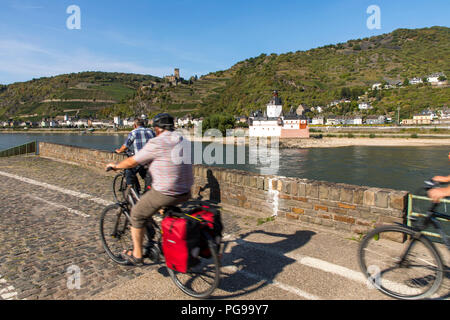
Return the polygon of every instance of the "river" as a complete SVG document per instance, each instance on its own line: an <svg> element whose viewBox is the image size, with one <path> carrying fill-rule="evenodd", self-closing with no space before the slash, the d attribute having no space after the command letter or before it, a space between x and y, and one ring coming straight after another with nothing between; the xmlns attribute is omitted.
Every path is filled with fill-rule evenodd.
<svg viewBox="0 0 450 320"><path fill-rule="evenodd" d="M353 147L298 149L281 149L279 157L279 167L268 170L260 164L249 164L249 151L246 147L246 164L220 165L230 168L260 173L268 173L282 176L295 177L317 180L393 189L410 191L415 194L421 187L424 180L435 175L450 175L448 155L449 151L448 146L425 147L373 147L351 146ZM72 134L20 134L0 133L0 150L35 140L39 141L78 146L108 151L112 151L119 147L124 141L127 136L119 134L114 135ZM203 142L203 150L208 145ZM226 147L224 151L226 158Z"/></svg>

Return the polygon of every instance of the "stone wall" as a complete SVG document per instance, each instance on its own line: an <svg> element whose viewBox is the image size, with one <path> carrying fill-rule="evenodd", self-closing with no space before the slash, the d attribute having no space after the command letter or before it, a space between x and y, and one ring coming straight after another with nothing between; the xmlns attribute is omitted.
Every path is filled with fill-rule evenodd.
<svg viewBox="0 0 450 320"><path fill-rule="evenodd" d="M321 225L329 228L359 234L365 233L377 225L404 222L407 208L407 192L387 189L374 188L275 176L260 175L243 171L197 165L193 167L195 180L192 192L194 198L213 201L219 203L226 211L230 211L236 214L250 215L262 218L266 218L276 215L280 219L300 224L306 222ZM114 162L122 160L124 156L96 150L45 143L40 143L39 148L40 156L69 162L87 167L103 169L108 162Z"/></svg>

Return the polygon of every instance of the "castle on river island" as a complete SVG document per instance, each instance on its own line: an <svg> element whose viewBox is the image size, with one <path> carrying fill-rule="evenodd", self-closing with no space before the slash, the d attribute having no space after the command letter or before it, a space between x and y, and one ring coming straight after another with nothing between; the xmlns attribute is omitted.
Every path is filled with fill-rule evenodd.
<svg viewBox="0 0 450 320"><path fill-rule="evenodd" d="M250 116L249 121L250 121L249 132L250 137L269 137L292 138L310 138L308 123L306 116L297 114L292 107L286 115L283 114L282 101L278 95L278 91L274 91L273 96L267 106L267 110L263 114L261 110L255 112Z"/></svg>

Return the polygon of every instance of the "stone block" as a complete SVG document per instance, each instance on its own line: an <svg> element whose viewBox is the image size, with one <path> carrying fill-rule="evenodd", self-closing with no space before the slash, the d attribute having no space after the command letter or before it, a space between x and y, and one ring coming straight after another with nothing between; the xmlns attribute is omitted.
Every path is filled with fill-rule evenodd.
<svg viewBox="0 0 450 320"><path fill-rule="evenodd" d="M374 206L375 204L375 189L369 189L365 191L364 190L363 203L366 206Z"/></svg>
<svg viewBox="0 0 450 320"><path fill-rule="evenodd" d="M298 195L298 182L296 181L292 181L291 184L291 195L295 197Z"/></svg>
<svg viewBox="0 0 450 320"><path fill-rule="evenodd" d="M387 208L388 206L388 201L389 193L387 192L380 191L375 193L375 206L382 208Z"/></svg>
<svg viewBox="0 0 450 320"><path fill-rule="evenodd" d="M264 189L264 185L265 179L263 177L258 177L257 180L257 189L260 190L266 190Z"/></svg>
<svg viewBox="0 0 450 320"><path fill-rule="evenodd" d="M299 182L298 185L298 191L297 195L300 197L306 197L306 184L302 182Z"/></svg>
<svg viewBox="0 0 450 320"><path fill-rule="evenodd" d="M364 193L365 189L359 188L355 190L354 191L354 196L353 203L357 205L363 205L364 199Z"/></svg>
<svg viewBox="0 0 450 320"><path fill-rule="evenodd" d="M407 200L408 198L406 194L402 193L391 193L389 196L389 207L393 209L401 210L402 211L406 210L407 206Z"/></svg>
<svg viewBox="0 0 450 320"><path fill-rule="evenodd" d="M349 203L353 203L353 190L349 188L342 188L341 190L340 201L343 202Z"/></svg>
<svg viewBox="0 0 450 320"><path fill-rule="evenodd" d="M356 208L356 206L355 205L351 205L342 203L338 203L338 207L342 209L350 209L355 210Z"/></svg>
<svg viewBox="0 0 450 320"><path fill-rule="evenodd" d="M286 218L290 220L298 220L300 216L299 214L291 212L287 212L289 213L286 213Z"/></svg>
<svg viewBox="0 0 450 320"><path fill-rule="evenodd" d="M319 197L319 190L318 185L313 183L314 184L307 184L306 187L306 197L314 199L318 199Z"/></svg>
<svg viewBox="0 0 450 320"><path fill-rule="evenodd" d="M319 199L328 199L329 193L329 187L327 185L321 184L319 187Z"/></svg>
<svg viewBox="0 0 450 320"><path fill-rule="evenodd" d="M255 188L257 188L257 177L250 177L250 187Z"/></svg>
<svg viewBox="0 0 450 320"><path fill-rule="evenodd" d="M319 205L315 205L314 208L314 210L319 211L323 211L328 212L328 207Z"/></svg>
<svg viewBox="0 0 450 320"><path fill-rule="evenodd" d="M292 211L293 213L298 214L304 214L305 212L305 210L301 208L293 208Z"/></svg>
<svg viewBox="0 0 450 320"><path fill-rule="evenodd" d="M354 217L353 217L338 215L335 214L333 217L334 220L337 221L349 224L355 224L356 220Z"/></svg>

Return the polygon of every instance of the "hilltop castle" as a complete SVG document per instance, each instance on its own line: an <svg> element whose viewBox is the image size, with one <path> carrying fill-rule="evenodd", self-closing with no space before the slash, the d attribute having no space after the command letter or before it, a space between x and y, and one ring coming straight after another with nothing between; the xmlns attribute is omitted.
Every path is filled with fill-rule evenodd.
<svg viewBox="0 0 450 320"><path fill-rule="evenodd" d="M172 75L166 76L163 78L172 83L178 84L176 83L181 82L180 71L179 67L174 69L174 74Z"/></svg>

